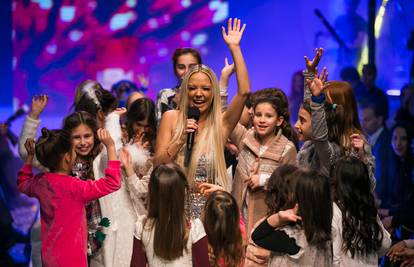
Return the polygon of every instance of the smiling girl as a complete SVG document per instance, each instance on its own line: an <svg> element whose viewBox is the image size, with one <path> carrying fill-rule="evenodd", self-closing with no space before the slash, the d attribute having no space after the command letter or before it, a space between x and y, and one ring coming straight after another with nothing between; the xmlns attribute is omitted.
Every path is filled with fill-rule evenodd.
<svg viewBox="0 0 414 267"><path fill-rule="evenodd" d="M285 98L272 96L274 97L259 98L255 100L253 107L253 128L249 130L239 124L232 133L231 139L234 144L237 144L240 151L238 163L233 181L233 186L232 193L242 211L244 221L245 219L248 236L253 226L258 220L266 215L267 207L264 201L265 195L264 186L273 171L281 165L286 164L294 164L296 160L296 149L294 143L283 134L292 131L289 122L288 104Z"/></svg>

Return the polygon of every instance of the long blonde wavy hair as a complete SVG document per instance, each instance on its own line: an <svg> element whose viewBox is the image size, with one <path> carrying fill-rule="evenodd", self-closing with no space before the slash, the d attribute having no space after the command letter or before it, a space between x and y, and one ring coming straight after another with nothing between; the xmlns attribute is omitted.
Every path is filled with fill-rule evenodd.
<svg viewBox="0 0 414 267"><path fill-rule="evenodd" d="M221 103L220 92L217 78L213 71L205 65L200 64L193 66L184 77L180 87L181 100L179 106L179 113L175 133L169 145L179 141L180 137L185 131L187 123L187 113L189 105L188 90L188 83L191 76L195 73L200 72L206 74L212 83L213 97L211 105L207 111L206 125L202 131L198 133L198 140L193 149L191 161L188 168L184 168L184 154L187 145L183 146L179 152L176 162L185 169L186 174L190 185L193 183L199 157L205 155L208 161L207 172L208 182L220 185L228 191L232 190L227 173L224 155L224 143L222 132L222 122Z"/></svg>

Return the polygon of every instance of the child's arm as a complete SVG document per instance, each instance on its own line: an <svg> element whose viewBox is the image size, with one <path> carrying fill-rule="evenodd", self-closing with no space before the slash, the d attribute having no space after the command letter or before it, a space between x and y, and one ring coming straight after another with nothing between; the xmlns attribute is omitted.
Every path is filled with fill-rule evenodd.
<svg viewBox="0 0 414 267"><path fill-rule="evenodd" d="M319 76L320 77L315 77L313 81L307 80L307 84L308 84L312 94L311 101L312 135L312 141L315 146L315 150L318 156L320 164L320 172L325 175L329 175L330 169L335 160L338 155L339 157L337 150L336 152L334 146L329 140L329 132L326 120L325 105L325 95L322 90L323 90L323 85L327 78L327 73L325 67Z"/></svg>
<svg viewBox="0 0 414 267"><path fill-rule="evenodd" d="M130 267L138 267L147 266L147 259L145 254L144 247L141 240L140 240L135 237L134 238L133 245L133 249Z"/></svg>
<svg viewBox="0 0 414 267"><path fill-rule="evenodd" d="M290 222L295 222L301 219L297 214L298 206L293 209L279 212L270 216L266 219L262 221L259 225L253 232L251 237L254 242L259 246L266 249L276 252L286 253L292 255L299 253L300 247L296 243L295 239L289 237L284 231L280 230L274 230L277 228L285 225Z"/></svg>
<svg viewBox="0 0 414 267"><path fill-rule="evenodd" d="M114 140L115 145L115 149L118 150L122 147L123 143L122 142L122 131L120 123L120 116L121 116L126 113L126 108L117 108L107 116L106 115L105 122L105 129L109 131L113 140Z"/></svg>
<svg viewBox="0 0 414 267"><path fill-rule="evenodd" d="M308 59L307 56L304 56L306 65L306 69L303 73L304 77L304 101L311 98L312 95L308 83L307 85L307 80L308 80L312 81L314 77L317 72L317 67L319 63L323 53L323 49L321 48L315 48L315 57L311 60Z"/></svg>
<svg viewBox="0 0 414 267"><path fill-rule="evenodd" d="M220 94L221 98L221 102L222 112L224 112L227 110L228 90L228 86L229 80L231 76L234 72L235 71L234 64L229 64L228 61L227 56L225 59L225 64L222 70L221 71L221 75L219 81Z"/></svg>
<svg viewBox="0 0 414 267"><path fill-rule="evenodd" d="M27 153L27 157L24 165L20 170L18 174L17 184L19 191L31 197L33 197L34 196L32 187L33 183L32 162L34 157L35 151L35 143L34 139L27 139L24 145L26 149Z"/></svg>
<svg viewBox="0 0 414 267"><path fill-rule="evenodd" d="M222 26L222 32L223 38L228 46L231 52L233 59L235 67L237 80L238 89L229 106L227 111L223 115L223 140L227 140L228 137L231 133L238 122L242 113L245 103L250 93L250 82L248 73L246 65L240 46L240 42L246 25L244 24L241 28L241 21L235 18L232 26L232 19L230 18L228 22L228 31L226 35L226 29Z"/></svg>
<svg viewBox="0 0 414 267"><path fill-rule="evenodd" d="M108 194L118 190L121 186L121 176L120 163L117 159L114 141L111 137L108 131L104 129L98 129L98 132L97 132L99 140L105 145L107 151L108 161L108 166L105 171L105 178L96 180L91 180L83 181L79 179L69 179L69 189L74 198L76 198L83 202L88 202L92 200L97 199Z"/></svg>
<svg viewBox="0 0 414 267"><path fill-rule="evenodd" d="M28 156L27 152L25 148L25 143L27 139L34 139L36 136L37 130L39 126L41 121L39 119L40 116L47 104L48 100L48 95L41 95L39 96L34 96L32 99L31 110L25 121L20 133L19 142L19 154L22 160L26 160L27 156ZM48 169L39 163L35 155L31 164L38 169L44 171L48 171Z"/></svg>

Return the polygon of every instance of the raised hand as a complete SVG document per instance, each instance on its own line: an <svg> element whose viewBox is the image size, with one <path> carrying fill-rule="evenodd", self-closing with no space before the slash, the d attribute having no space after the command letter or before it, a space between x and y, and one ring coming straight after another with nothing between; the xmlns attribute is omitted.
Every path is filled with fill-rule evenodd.
<svg viewBox="0 0 414 267"><path fill-rule="evenodd" d="M35 140L32 138L27 138L24 145L28 155L25 162L27 164L31 164L33 160L35 153Z"/></svg>
<svg viewBox="0 0 414 267"><path fill-rule="evenodd" d="M235 71L235 67L233 62L233 64L229 64L228 59L229 58L225 57L225 62L224 66L221 71L221 77L224 77L222 76L229 78Z"/></svg>
<svg viewBox="0 0 414 267"><path fill-rule="evenodd" d="M149 77L145 76L145 74L141 73L139 75L138 73L138 77L137 75L139 81L141 85L141 87L146 88L148 88L149 82Z"/></svg>
<svg viewBox="0 0 414 267"><path fill-rule="evenodd" d="M105 129L101 128L97 130L98 139L108 148L108 147L115 146L114 142L108 131Z"/></svg>
<svg viewBox="0 0 414 267"><path fill-rule="evenodd" d="M306 68L309 73L314 73L315 75L316 77L317 73L315 73L317 71L316 67L317 67L319 63L323 53L323 48L315 48L315 57L311 60L309 60L307 56L304 56L305 62L306 64Z"/></svg>
<svg viewBox="0 0 414 267"><path fill-rule="evenodd" d="M29 118L30 117L37 120L38 118L39 120L40 115L43 111L47 104L48 100L48 96L46 95L35 95L32 99L31 110L29 114Z"/></svg>
<svg viewBox="0 0 414 267"><path fill-rule="evenodd" d="M228 27L227 32L226 34L226 30L224 26L222 26L222 32L223 38L225 42L228 46L237 46L239 45L242 38L242 36L246 26L244 23L242 27L241 26L241 20L236 18L233 20L231 17L228 21Z"/></svg>
<svg viewBox="0 0 414 267"><path fill-rule="evenodd" d="M126 148L122 148L120 151L119 158L121 165L124 169L128 177L132 176L134 174L134 170L132 160L132 158L129 152Z"/></svg>

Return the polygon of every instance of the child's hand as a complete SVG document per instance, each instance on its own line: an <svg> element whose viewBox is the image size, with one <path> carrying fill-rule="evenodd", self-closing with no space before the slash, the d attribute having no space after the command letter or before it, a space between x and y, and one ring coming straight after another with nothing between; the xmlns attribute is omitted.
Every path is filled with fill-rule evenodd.
<svg viewBox="0 0 414 267"><path fill-rule="evenodd" d="M308 85L313 96L318 97L322 93L323 89L323 85L322 81L318 78L314 78L313 80L306 79L306 81Z"/></svg>
<svg viewBox="0 0 414 267"><path fill-rule="evenodd" d="M127 111L128 110L124 107L120 107L122 108L116 108L113 112L113 113L118 115L120 116L126 113Z"/></svg>
<svg viewBox="0 0 414 267"><path fill-rule="evenodd" d="M405 260L401 263L400 267L414 267L414 257L412 257L410 258Z"/></svg>
<svg viewBox="0 0 414 267"><path fill-rule="evenodd" d="M149 82L149 77L145 76L145 74L141 73L139 75L138 73L138 77L137 75L139 81L141 85L141 87L146 88L148 88Z"/></svg>
<svg viewBox="0 0 414 267"><path fill-rule="evenodd" d="M260 181L259 170L260 162L259 158L256 158L255 162L254 162L250 171L250 177L248 181L247 179L248 185L252 190L253 190L259 187L260 185Z"/></svg>
<svg viewBox="0 0 414 267"><path fill-rule="evenodd" d="M121 165L124 169L128 177L132 176L135 172L134 171L132 160L132 158L129 152L126 148L122 148L120 151L119 158Z"/></svg>
<svg viewBox="0 0 414 267"><path fill-rule="evenodd" d="M298 211L298 204L296 204L294 208L282 211L279 211L279 212L268 217L268 222L271 226L276 227L280 227L285 225L289 223L290 222L296 222L302 220L302 218L301 217L297 215Z"/></svg>
<svg viewBox="0 0 414 267"><path fill-rule="evenodd" d="M104 144L107 149L110 147L114 147L115 145L113 140L109 133L106 129L101 128L97 130L98 139Z"/></svg>
<svg viewBox="0 0 414 267"><path fill-rule="evenodd" d="M225 59L225 64L221 71L221 77L224 77L222 76L229 78L235 71L235 67L233 62L233 64L229 64L228 62L228 58L226 56Z"/></svg>
<svg viewBox="0 0 414 267"><path fill-rule="evenodd" d="M310 61L307 56L304 56L305 61L306 65L306 68L309 73L311 73L315 74L315 78L317 75L316 71L317 71L316 67L317 67L319 63L323 53L323 48L315 48L315 57Z"/></svg>
<svg viewBox="0 0 414 267"><path fill-rule="evenodd" d="M48 101L48 96L46 95L35 95L32 99L31 110L29 114L29 118L30 117L37 120L38 118L39 120L40 115L43 111Z"/></svg>
<svg viewBox="0 0 414 267"><path fill-rule="evenodd" d="M202 195L206 197L212 193L216 191L220 190L224 191L224 188L222 186L214 184L208 183L202 183L198 186Z"/></svg>
<svg viewBox="0 0 414 267"><path fill-rule="evenodd" d="M357 152L359 157L362 159L364 155L364 147L365 141L360 134L353 134L350 136L351 140L351 144L353 149Z"/></svg>
<svg viewBox="0 0 414 267"><path fill-rule="evenodd" d="M232 19L231 17L228 21L228 26L227 33L226 35L226 30L224 26L222 26L222 35L225 42L229 47L232 46L239 46L244 31L246 26L246 24L244 24L240 29L241 24L241 20L236 18L234 20L232 26Z"/></svg>
<svg viewBox="0 0 414 267"><path fill-rule="evenodd" d="M150 145L150 142L148 141L144 141L145 136L145 132L141 131L142 132L139 132L134 136L133 143L137 145L139 148L144 149L149 149Z"/></svg>
<svg viewBox="0 0 414 267"><path fill-rule="evenodd" d="M26 161L27 164L31 164L33 160L35 153L35 140L32 138L27 138L26 141L24 145L26 150L28 154Z"/></svg>

